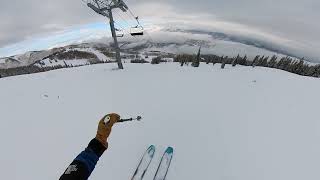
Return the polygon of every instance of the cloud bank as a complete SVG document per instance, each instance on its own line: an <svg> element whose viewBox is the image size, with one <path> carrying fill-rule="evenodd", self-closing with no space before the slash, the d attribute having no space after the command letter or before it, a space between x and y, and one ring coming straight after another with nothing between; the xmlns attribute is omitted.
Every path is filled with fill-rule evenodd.
<svg viewBox="0 0 320 180"><path fill-rule="evenodd" d="M320 37L318 33L320 29L320 24L316 22L320 17L317 7L320 7L320 2L315 0L307 0L303 1L293 0L280 0L276 1L262 0L258 1L254 0L200 0L196 1L186 0L164 0L160 1L150 0L126 0L127 4L141 19L146 25L162 25L163 27L182 28L189 30L201 30L211 32L221 32L231 35L240 36L248 40L253 40L266 43L268 46L287 51L294 52L296 56L307 57L316 62L320 57L320 52L316 51L320 48ZM103 24L106 20L93 12L88 8L79 0L70 0L66 1L60 0L51 1L47 0L13 0L2 2L0 9L0 55L17 52L27 45L35 49L47 48L59 44L65 44L80 41L82 37L85 40L92 35L96 38L103 35L102 31L92 28L87 28L92 24L98 23ZM128 20L129 16L116 12L116 16L122 26L130 26L121 23L121 19ZM78 33L83 30L88 33ZM47 38L47 42L42 40Z"/></svg>

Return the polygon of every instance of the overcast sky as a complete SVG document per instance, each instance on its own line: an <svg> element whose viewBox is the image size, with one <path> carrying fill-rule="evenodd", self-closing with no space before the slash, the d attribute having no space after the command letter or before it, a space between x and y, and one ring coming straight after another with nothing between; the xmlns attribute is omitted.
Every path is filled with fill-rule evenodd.
<svg viewBox="0 0 320 180"><path fill-rule="evenodd" d="M320 59L320 53L316 53L320 46L320 23L318 23L320 16L320 0L195 0L125 0L134 13L140 16L141 19L154 24L178 20L188 25L197 24L211 24L206 28L210 27L232 32L239 31L243 34L262 34L273 39L284 39L283 43L301 44L300 48L310 52ZM7 1L1 0L0 13L0 52L9 54L10 50L19 48L19 43L24 42L32 42L39 37L46 38L53 35L60 38L66 38L66 34L71 35L87 29L92 26L95 27L103 22L104 18L97 15L85 6L81 0L13 0Z"/></svg>

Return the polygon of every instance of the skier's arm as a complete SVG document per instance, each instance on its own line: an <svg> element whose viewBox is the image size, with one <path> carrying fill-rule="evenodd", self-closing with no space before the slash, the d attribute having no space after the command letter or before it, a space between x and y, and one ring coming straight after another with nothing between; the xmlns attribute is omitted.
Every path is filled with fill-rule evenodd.
<svg viewBox="0 0 320 180"><path fill-rule="evenodd" d="M116 114L109 114L102 119L100 120L96 137L92 140L90 142L87 148L76 157L75 159L69 166L64 173L60 178L60 180L87 180L89 176L90 176L96 165L99 159L107 148L108 148L108 144L107 140L111 132L112 127L120 118L120 116ZM105 121L109 121L106 124Z"/></svg>

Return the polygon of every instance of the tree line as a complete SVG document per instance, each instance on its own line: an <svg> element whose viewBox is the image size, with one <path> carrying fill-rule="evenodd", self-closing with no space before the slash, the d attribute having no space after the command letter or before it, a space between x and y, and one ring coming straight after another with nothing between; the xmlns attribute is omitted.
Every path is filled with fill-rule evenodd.
<svg viewBox="0 0 320 180"><path fill-rule="evenodd" d="M239 65L257 67L255 66L273 68L282 70L304 76L316 77L320 77L320 64L315 64L313 65L308 63L303 59L296 59L289 57L279 57L275 55L270 57L271 56L263 56L257 55L252 61L246 56L241 56L239 55L235 57L222 56L212 55L202 55L201 56L199 52L197 55L181 54L174 56L174 62L179 62L181 66L188 65L190 64L195 67L199 67L200 63L213 64L211 65L220 64L222 70L228 64L234 66ZM92 60L96 58L88 54L82 53L84 54L80 54L81 58L85 56L92 59L87 64L74 66L75 65L68 65L64 60L64 65L60 65L50 66L46 67L41 65L41 61L36 62L40 64L38 65L33 64L28 66L5 69L0 69L0 78L5 77L27 74L37 73L49 71L64 68L69 68L93 64L108 63L113 63L111 62L105 62L97 60ZM166 61L162 59L161 55L152 59L151 64L158 64ZM68 56L70 58L76 56L79 58L79 54L76 52L70 52L72 53L60 55L59 59L60 58ZM132 60L131 63L146 63L145 60L138 61ZM51 57L48 59L56 59L58 55L54 55L55 58Z"/></svg>
<svg viewBox="0 0 320 180"><path fill-rule="evenodd" d="M63 61L64 63L64 65L47 66L45 67L41 66L41 63L40 66L35 65L35 64L27 66L12 68L4 69L0 69L0 78L14 76L21 75L39 73L54 70L65 68L70 68L83 66L88 65L98 64L105 63L109 63L111 62L96 61L88 62L87 64L79 65L70 65Z"/></svg>
<svg viewBox="0 0 320 180"><path fill-rule="evenodd" d="M180 54L174 58L174 62L179 62L181 66L188 65L191 63L194 64L198 61L208 64L221 64L221 68L224 69L226 64L229 64L233 66L239 65L257 67L255 66L264 67L278 69L304 76L315 77L320 77L320 64L315 64L313 65L308 63L303 59L296 59L289 57L279 57L275 55L270 57L271 56L263 56L257 55L253 60L249 60L247 56L241 56L239 55L235 57L222 56L212 55L201 55L201 59L196 56L198 55Z"/></svg>

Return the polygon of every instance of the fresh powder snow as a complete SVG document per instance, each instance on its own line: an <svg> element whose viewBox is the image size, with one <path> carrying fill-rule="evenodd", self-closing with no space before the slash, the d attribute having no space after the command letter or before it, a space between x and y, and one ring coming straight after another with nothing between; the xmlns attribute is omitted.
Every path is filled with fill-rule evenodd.
<svg viewBox="0 0 320 180"><path fill-rule="evenodd" d="M257 68L227 65L225 69L220 69L220 65L205 65L201 64L200 68L180 67L178 63L167 63L158 65L144 64L125 64L125 70L115 70L116 64L102 64L0 79L0 132L1 150L0 157L1 179L24 180L58 179L72 160L83 150L95 135L98 121L108 112L118 112L124 118L141 115L144 121L119 124L114 127L109 143L109 148L101 158L90 180L130 180L142 155L152 143L156 146L155 156L145 177L146 180L152 180L164 150L171 145L175 150L170 169L167 175L167 180L183 180L190 179L213 180L287 180L320 179L320 120L318 103L320 86L319 79L300 76L279 70L256 67Z"/></svg>

